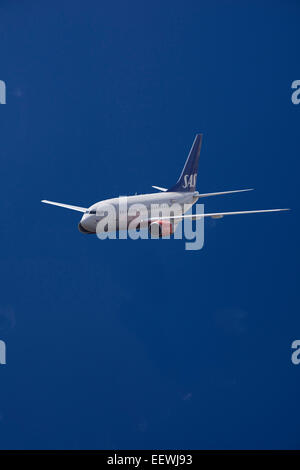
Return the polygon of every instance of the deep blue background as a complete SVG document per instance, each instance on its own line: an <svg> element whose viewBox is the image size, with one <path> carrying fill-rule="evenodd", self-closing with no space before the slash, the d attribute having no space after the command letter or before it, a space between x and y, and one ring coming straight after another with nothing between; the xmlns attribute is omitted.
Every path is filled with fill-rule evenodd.
<svg viewBox="0 0 300 470"><path fill-rule="evenodd" d="M291 364L291 342L300 338L299 301L299 139L300 107L291 103L291 82L299 78L299 1L110 1L0 1L0 78L7 83L7 104L0 107L1 209L0 338L7 342L7 366L0 366L0 448L299 448L299 404L300 368ZM176 181L196 132L204 133L197 187L202 192L254 187L256 192L206 199L206 211L293 207L290 213L234 217L206 222L204 250L185 252L183 240L124 241L100 241L97 237L81 235L76 228L81 214L40 204L42 198L85 206L107 197L151 191L151 184L170 186Z"/></svg>

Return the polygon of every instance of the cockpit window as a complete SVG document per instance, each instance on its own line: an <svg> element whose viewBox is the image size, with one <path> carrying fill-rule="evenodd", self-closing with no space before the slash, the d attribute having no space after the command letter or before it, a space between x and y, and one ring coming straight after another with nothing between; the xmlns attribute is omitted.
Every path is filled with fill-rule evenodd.
<svg viewBox="0 0 300 470"><path fill-rule="evenodd" d="M91 209L90 214L96 214L96 210L92 210Z"/></svg>

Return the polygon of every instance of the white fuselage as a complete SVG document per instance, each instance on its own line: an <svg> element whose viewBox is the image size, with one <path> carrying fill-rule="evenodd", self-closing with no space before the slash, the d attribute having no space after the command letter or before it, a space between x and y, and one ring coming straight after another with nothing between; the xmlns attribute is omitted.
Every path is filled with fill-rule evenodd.
<svg viewBox="0 0 300 470"><path fill-rule="evenodd" d="M157 193L129 196L114 198L101 201L94 204L84 213L79 225L79 230L85 233L94 233L98 232L99 222L105 217L108 222L118 230L128 230L128 224L137 217L144 220L147 227L148 220L168 213L171 209L173 215L181 215L187 211L199 198L198 192L161 192Z"/></svg>

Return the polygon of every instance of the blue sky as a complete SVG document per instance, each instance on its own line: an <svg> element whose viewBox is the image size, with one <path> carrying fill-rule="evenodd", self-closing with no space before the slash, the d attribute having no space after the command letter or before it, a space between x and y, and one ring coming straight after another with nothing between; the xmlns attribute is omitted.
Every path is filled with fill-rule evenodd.
<svg viewBox="0 0 300 470"><path fill-rule="evenodd" d="M7 345L7 364L0 366L0 447L4 449L175 448L225 449L242 448L299 448L299 402L300 368L291 364L291 342L300 338L299 301L299 137L300 107L291 103L291 82L299 78L299 4L295 1L230 1L100 2L94 1L12 2L0 1L0 78L7 84L7 104L0 107L1 138L0 155L1 160L0 337ZM78 232L79 213L41 205L42 198L85 206L112 196L150 192L152 184L169 187L176 182L196 132L204 132L197 189L205 192L254 187L254 192L206 200L205 211L217 211L293 207L290 213L232 217L206 223L204 249L188 253L182 240L101 240Z"/></svg>

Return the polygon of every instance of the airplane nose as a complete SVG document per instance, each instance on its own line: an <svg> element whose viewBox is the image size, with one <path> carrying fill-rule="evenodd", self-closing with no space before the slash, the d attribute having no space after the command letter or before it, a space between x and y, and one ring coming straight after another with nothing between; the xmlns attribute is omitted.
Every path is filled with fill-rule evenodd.
<svg viewBox="0 0 300 470"><path fill-rule="evenodd" d="M87 232L85 228L84 230L83 224L82 226L81 221L78 225L78 230L82 233L86 233Z"/></svg>
<svg viewBox="0 0 300 470"><path fill-rule="evenodd" d="M81 222L78 225L78 230L82 233L89 234L91 234L94 233L88 230L83 226Z"/></svg>

